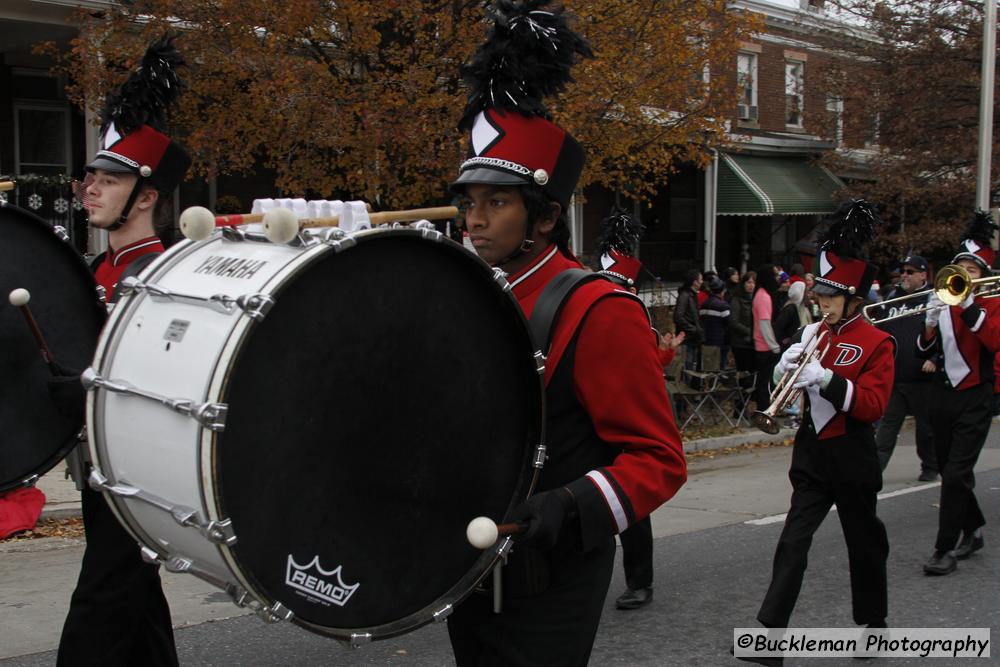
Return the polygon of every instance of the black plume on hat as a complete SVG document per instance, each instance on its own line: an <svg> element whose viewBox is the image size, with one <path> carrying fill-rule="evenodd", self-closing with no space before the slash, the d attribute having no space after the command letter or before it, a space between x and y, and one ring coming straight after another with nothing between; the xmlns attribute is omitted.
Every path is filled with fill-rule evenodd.
<svg viewBox="0 0 1000 667"><path fill-rule="evenodd" d="M127 134L146 124L162 133L165 123L165 111L179 96L184 85L175 70L186 63L174 45L175 34L168 33L148 47L140 64L120 88L108 94L100 114L102 122L102 134L112 123L120 135Z"/></svg>
<svg viewBox="0 0 1000 667"><path fill-rule="evenodd" d="M848 258L859 258L863 256L865 246L873 239L881 220L874 206L863 199L856 199L844 203L824 221L828 226L826 230L819 238L818 249L830 251L839 257Z"/></svg>
<svg viewBox="0 0 1000 667"><path fill-rule="evenodd" d="M544 9L549 0L496 0L486 11L494 21L494 26L469 63L463 65L460 71L463 80L470 88L467 104L458 126L462 131L471 128L478 113L487 108L516 111L528 116L550 117L543 98L561 93L573 79L569 72L579 56L591 58L593 54L587 40L568 27L562 6Z"/></svg>
<svg viewBox="0 0 1000 667"><path fill-rule="evenodd" d="M596 248L598 256L608 254L613 250L628 256L635 256L645 227L639 220L627 214L623 210L616 208L609 216L602 221Z"/></svg>
<svg viewBox="0 0 1000 667"><path fill-rule="evenodd" d="M962 240L971 240L984 247L990 247L994 233L999 228L993 220L989 212L978 210L975 214L973 219L969 222L962 236Z"/></svg>

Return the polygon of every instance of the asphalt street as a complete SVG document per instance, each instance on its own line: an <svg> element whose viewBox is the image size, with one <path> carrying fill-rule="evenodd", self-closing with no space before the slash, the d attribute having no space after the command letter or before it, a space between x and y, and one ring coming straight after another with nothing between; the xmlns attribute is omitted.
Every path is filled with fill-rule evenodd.
<svg viewBox="0 0 1000 667"><path fill-rule="evenodd" d="M770 577L771 560L790 494L786 472L791 449L780 447L693 460L689 482L677 497L654 514L655 597L650 607L625 613L614 609L613 600L625 587L619 566L616 570L590 664L595 665L740 665L729 654L734 627L757 626L754 618ZM986 546L947 577L925 577L920 567L931 552L937 523L938 485L916 482L918 468L911 431L905 431L887 473L879 513L888 528L891 550L889 561L890 625L897 627L988 627L999 637L1000 525L1000 430L995 426L977 469L977 493L987 518ZM353 650L287 623L268 625L232 606L222 594L180 575L166 575L165 586L174 616L181 665L453 665L445 627L437 624L391 640L381 641ZM25 551L0 551L0 658L0 665L50 665L82 548L80 544L52 544ZM795 627L852 627L846 549L834 510L816 535L801 596L791 622ZM786 665L858 665L851 659L786 660ZM916 664L918 660L880 659L865 663L893 667ZM994 658L969 664L997 664L999 652L993 651Z"/></svg>

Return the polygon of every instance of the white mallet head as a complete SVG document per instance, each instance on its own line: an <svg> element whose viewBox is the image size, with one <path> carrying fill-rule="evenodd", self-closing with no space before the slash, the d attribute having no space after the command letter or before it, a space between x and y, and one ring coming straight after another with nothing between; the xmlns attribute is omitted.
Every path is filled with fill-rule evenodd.
<svg viewBox="0 0 1000 667"><path fill-rule="evenodd" d="M18 307L26 305L30 300L30 293L27 289L21 288L13 289L9 294L9 301L13 306Z"/></svg>
<svg viewBox="0 0 1000 667"><path fill-rule="evenodd" d="M292 210L284 208L275 208L264 213L263 224L265 236L273 243L283 244L288 243L296 237L299 231L298 219Z"/></svg>
<svg viewBox="0 0 1000 667"><path fill-rule="evenodd" d="M186 238L196 241L200 241L210 236L216 227L214 214L206 208L199 206L193 206L186 209L180 214L179 221L179 226L181 231Z"/></svg>
<svg viewBox="0 0 1000 667"><path fill-rule="evenodd" d="M474 519L468 524L466 533L469 543L474 547L481 549L486 549L496 543L498 536L497 524L489 518L480 516Z"/></svg>

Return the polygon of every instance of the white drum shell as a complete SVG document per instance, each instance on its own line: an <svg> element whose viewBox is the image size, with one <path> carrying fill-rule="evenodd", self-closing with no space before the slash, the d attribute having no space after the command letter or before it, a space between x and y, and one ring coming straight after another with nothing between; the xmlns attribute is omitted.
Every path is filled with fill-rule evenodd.
<svg viewBox="0 0 1000 667"><path fill-rule="evenodd" d="M103 379L126 382L142 390L170 398L217 403L232 361L251 319L238 308L228 315L201 305L153 298L147 291L121 298L113 311L99 341L93 367ZM95 467L113 484L133 486L177 506L196 510L203 519L217 520L212 471L213 432L194 419L146 398L100 390L88 392L89 444ZM217 235L201 242L185 241L172 248L143 272L141 280L176 293L204 297L223 294L233 297L256 293L269 294L299 266L332 249L323 243L306 249L260 242L224 240ZM122 522L141 543L157 552L163 560L177 557L194 562L193 573L210 575L219 584L247 585L229 559L228 548L209 542L197 528L180 525L168 512L139 500L105 493ZM168 330L175 331L185 325L181 340L166 340ZM242 262L225 269L219 257Z"/></svg>

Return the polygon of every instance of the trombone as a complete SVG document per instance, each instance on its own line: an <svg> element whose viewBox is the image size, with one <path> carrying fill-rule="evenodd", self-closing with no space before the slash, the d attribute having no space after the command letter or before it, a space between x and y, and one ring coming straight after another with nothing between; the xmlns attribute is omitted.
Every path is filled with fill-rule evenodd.
<svg viewBox="0 0 1000 667"><path fill-rule="evenodd" d="M770 405L763 411L755 411L751 417L751 422L759 429L769 434L775 434L779 432L781 427L777 417L788 407L797 400L801 392L793 387L805 366L813 359L819 361L825 356L829 349L829 332L822 326L829 314L823 314L823 320L813 333L806 343L805 347L795 360L796 368L787 370L779 379L770 395ZM768 379L758 377L758 382Z"/></svg>
<svg viewBox="0 0 1000 667"><path fill-rule="evenodd" d="M872 315L870 311L881 309L927 295L926 290L867 305L862 308L863 316L873 325L915 315L922 315L931 310L938 310L963 303L972 291L984 298L993 298L1000 297L1000 275L972 279L966 269L959 265L951 264L942 268L935 278L933 291L942 304L934 306L922 306L900 313L878 317Z"/></svg>

